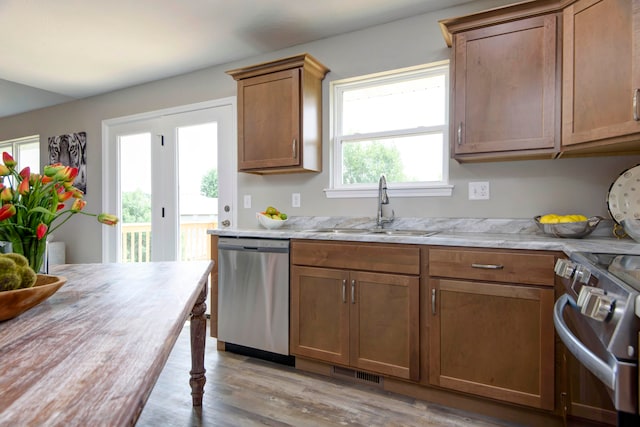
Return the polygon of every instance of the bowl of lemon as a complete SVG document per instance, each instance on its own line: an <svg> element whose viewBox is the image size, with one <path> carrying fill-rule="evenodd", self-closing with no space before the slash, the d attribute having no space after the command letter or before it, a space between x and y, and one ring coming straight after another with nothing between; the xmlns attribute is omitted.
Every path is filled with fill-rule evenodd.
<svg viewBox="0 0 640 427"><path fill-rule="evenodd" d="M582 238L592 233L603 218L598 216L594 216L589 218L580 214L561 215L557 214L546 214L534 217L534 220L539 229L545 234L556 237L567 238Z"/></svg>
<svg viewBox="0 0 640 427"><path fill-rule="evenodd" d="M264 211L256 213L256 217L260 225L268 229L276 229L282 227L286 222L288 217L286 213L280 211L272 206L268 206Z"/></svg>

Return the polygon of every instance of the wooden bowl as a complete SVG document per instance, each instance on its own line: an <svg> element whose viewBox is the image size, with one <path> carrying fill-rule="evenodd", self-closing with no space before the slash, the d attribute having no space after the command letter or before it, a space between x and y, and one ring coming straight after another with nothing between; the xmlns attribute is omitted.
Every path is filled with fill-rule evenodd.
<svg viewBox="0 0 640 427"><path fill-rule="evenodd" d="M36 283L33 287L0 292L0 321L11 319L34 307L54 294L60 287L66 283L67 279L61 276L38 274Z"/></svg>

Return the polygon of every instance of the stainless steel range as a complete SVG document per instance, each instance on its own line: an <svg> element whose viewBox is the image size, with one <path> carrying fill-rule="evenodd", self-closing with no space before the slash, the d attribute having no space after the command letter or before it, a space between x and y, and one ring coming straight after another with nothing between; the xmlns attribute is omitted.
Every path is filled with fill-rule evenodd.
<svg viewBox="0 0 640 427"><path fill-rule="evenodd" d="M556 275L562 277L566 293L556 301L554 309L554 323L559 337L574 356L606 386L618 413L618 426L640 425L638 413L638 366L640 319L640 255L622 255L598 253L573 253L569 260L559 259L555 268ZM568 327L564 317L570 315L575 325L573 330Z"/></svg>

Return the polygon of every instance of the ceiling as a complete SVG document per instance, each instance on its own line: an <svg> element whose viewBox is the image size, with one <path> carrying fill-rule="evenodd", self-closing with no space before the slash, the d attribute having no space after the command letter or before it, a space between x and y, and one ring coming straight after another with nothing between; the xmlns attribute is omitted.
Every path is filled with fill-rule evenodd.
<svg viewBox="0 0 640 427"><path fill-rule="evenodd" d="M324 38L476 0L152 0L0 0L0 118L58 104L257 55Z"/></svg>

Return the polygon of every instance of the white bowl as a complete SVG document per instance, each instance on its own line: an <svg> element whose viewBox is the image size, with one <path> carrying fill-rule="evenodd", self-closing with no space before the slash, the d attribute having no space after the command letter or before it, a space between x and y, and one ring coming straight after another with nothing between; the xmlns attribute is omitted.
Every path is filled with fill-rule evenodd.
<svg viewBox="0 0 640 427"><path fill-rule="evenodd" d="M257 214L256 212L256 219L257 217L259 224L268 229L276 229L281 227L288 221L286 220L275 220L271 218L269 218L262 214L258 212Z"/></svg>

